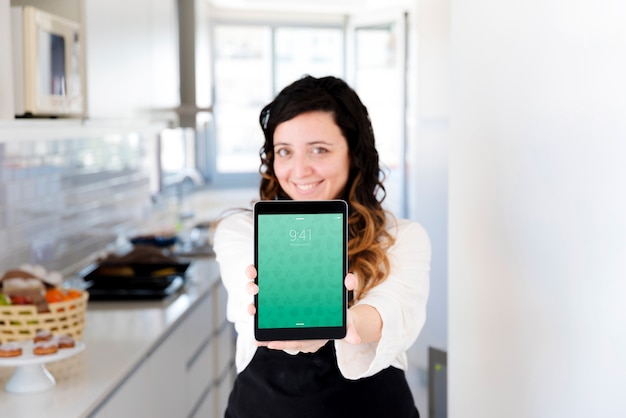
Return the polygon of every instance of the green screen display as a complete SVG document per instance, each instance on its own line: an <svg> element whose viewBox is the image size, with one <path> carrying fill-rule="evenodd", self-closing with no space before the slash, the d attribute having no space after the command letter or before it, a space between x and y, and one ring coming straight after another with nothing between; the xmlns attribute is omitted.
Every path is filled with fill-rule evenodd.
<svg viewBox="0 0 626 418"><path fill-rule="evenodd" d="M342 326L343 317L344 241L343 243L344 225L343 215L339 213L323 214L267 214L259 216L257 225L258 241L258 328L290 328L331 327Z"/></svg>

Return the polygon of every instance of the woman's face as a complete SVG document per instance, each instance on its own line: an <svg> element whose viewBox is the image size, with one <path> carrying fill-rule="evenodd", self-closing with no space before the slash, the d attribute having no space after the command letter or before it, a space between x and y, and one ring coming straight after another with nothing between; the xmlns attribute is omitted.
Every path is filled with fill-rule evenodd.
<svg viewBox="0 0 626 418"><path fill-rule="evenodd" d="M331 112L313 111L301 114L287 121L280 123L276 128L274 134L274 172L284 192L294 200L328 200L340 197L348 181L350 161L348 144L340 129L336 124Z"/></svg>

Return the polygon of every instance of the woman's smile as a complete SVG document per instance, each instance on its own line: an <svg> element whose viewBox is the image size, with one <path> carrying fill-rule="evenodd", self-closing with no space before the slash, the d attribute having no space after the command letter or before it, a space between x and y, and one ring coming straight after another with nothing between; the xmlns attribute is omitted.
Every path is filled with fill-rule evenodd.
<svg viewBox="0 0 626 418"><path fill-rule="evenodd" d="M318 182L305 184L297 184L296 182L295 186L300 190L304 192L309 191L313 189L322 183L324 181L322 181Z"/></svg>

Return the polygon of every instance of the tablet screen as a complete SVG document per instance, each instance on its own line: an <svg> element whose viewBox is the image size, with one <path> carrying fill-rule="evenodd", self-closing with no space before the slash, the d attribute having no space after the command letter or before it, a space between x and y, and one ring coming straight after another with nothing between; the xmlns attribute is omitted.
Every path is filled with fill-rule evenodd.
<svg viewBox="0 0 626 418"><path fill-rule="evenodd" d="M345 337L346 309L347 305L344 281L347 270L347 205L342 200L308 202L296 201L263 201L255 204L255 264L257 268L257 281L259 292L255 299L257 311L255 318L255 337L260 341L295 339L332 339Z"/></svg>

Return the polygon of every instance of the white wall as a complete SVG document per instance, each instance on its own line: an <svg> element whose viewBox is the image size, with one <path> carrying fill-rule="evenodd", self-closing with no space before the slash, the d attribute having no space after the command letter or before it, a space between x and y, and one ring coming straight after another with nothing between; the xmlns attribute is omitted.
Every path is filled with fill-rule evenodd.
<svg viewBox="0 0 626 418"><path fill-rule="evenodd" d="M450 63L449 59L450 29L450 0L417 0L410 14L409 49L409 104L408 121L410 173L408 183L410 218L420 222L429 233L432 249L430 294L427 309L427 321L416 343L409 353L411 365L417 365L418 389L414 395L421 414L426 417L428 413L428 346L446 351L448 347L448 303L447 299L448 287L448 193L448 156L450 100ZM408 379L415 379L415 374L408 373Z"/></svg>
<svg viewBox="0 0 626 418"><path fill-rule="evenodd" d="M523 2L504 2L500 0L452 0L452 95L449 194L449 414L450 418L484 417L623 417L626 413L626 96L626 4L619 0L527 0Z"/></svg>

